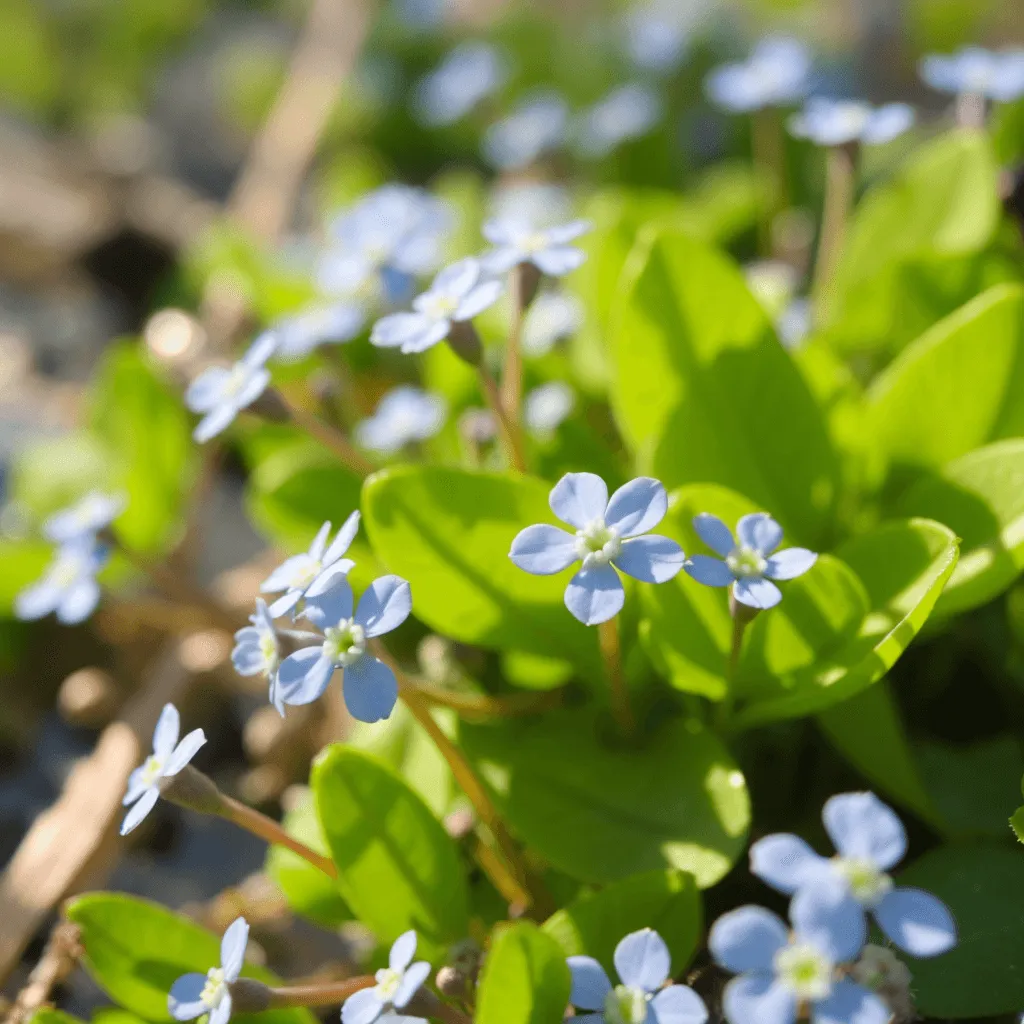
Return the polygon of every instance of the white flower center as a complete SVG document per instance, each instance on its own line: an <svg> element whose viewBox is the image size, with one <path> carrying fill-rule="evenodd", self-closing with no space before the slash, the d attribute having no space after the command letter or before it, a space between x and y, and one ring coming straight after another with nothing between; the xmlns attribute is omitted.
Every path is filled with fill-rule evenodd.
<svg viewBox="0 0 1024 1024"><path fill-rule="evenodd" d="M870 111L861 104L850 103L841 105L835 109L836 127L840 129L841 134L856 137L860 136L867 124L870 117Z"/></svg>
<svg viewBox="0 0 1024 1024"><path fill-rule="evenodd" d="M320 561L311 558L308 562L301 564L295 568L290 581L290 587L304 590L310 586L320 573L323 567Z"/></svg>
<svg viewBox="0 0 1024 1024"><path fill-rule="evenodd" d="M787 946L777 952L774 958L774 968L779 981L791 991L798 999L815 1001L825 998L830 992L832 987L833 965L827 956L813 945L798 942Z"/></svg>
<svg viewBox="0 0 1024 1024"><path fill-rule="evenodd" d="M276 636L272 631L261 632L259 640L259 650L264 663L264 668L268 673L272 673L277 667L279 656L278 644Z"/></svg>
<svg viewBox="0 0 1024 1024"><path fill-rule="evenodd" d="M396 995L404 975L404 971L391 968L382 968L377 971L375 975L377 983L374 990L382 1002L390 1003Z"/></svg>
<svg viewBox="0 0 1024 1024"><path fill-rule="evenodd" d="M833 861L834 868L845 880L854 898L863 905L870 907L876 906L880 901L894 886L891 877L876 866L872 861L865 859L835 857Z"/></svg>
<svg viewBox="0 0 1024 1024"><path fill-rule="evenodd" d="M205 985L200 995L200 1001L211 1010L215 1009L222 1001L228 992L228 987L225 982L223 969L218 967L208 971Z"/></svg>
<svg viewBox="0 0 1024 1024"><path fill-rule="evenodd" d="M51 577L52 582L61 589L66 589L76 582L83 573L83 566L79 557L64 557L60 558L52 570Z"/></svg>
<svg viewBox="0 0 1024 1024"><path fill-rule="evenodd" d="M352 665L363 657L366 644L365 632L362 626L350 619L343 619L334 627L330 627L325 630L325 641L322 649L335 663L345 667Z"/></svg>
<svg viewBox="0 0 1024 1024"><path fill-rule="evenodd" d="M162 761L154 754L147 759L143 766L143 771L142 780L147 787L153 786L162 776L164 766Z"/></svg>
<svg viewBox="0 0 1024 1024"><path fill-rule="evenodd" d="M741 546L733 549L726 557L725 561L728 568L733 575L738 578L762 577L767 565L767 560L756 550L745 546Z"/></svg>
<svg viewBox="0 0 1024 1024"><path fill-rule="evenodd" d="M531 255L549 248L550 243L546 232L540 231L534 231L524 236L521 241L519 246L522 251Z"/></svg>
<svg viewBox="0 0 1024 1024"><path fill-rule="evenodd" d="M621 553L622 542L616 530L606 525L602 517L592 521L576 533L576 554L583 562L583 567L588 568L606 565Z"/></svg>
<svg viewBox="0 0 1024 1024"><path fill-rule="evenodd" d="M605 1005L605 1019L608 1024L643 1024L647 1020L648 1010L648 995L641 989L635 987L619 984L606 996Z"/></svg>
<svg viewBox="0 0 1024 1024"><path fill-rule="evenodd" d="M224 386L225 397L229 399L237 397L249 383L251 370L240 363L233 366L227 379Z"/></svg>
<svg viewBox="0 0 1024 1024"><path fill-rule="evenodd" d="M430 320L439 321L449 319L456 313L461 299L451 295L440 293L428 293L423 296L420 304L421 310Z"/></svg>

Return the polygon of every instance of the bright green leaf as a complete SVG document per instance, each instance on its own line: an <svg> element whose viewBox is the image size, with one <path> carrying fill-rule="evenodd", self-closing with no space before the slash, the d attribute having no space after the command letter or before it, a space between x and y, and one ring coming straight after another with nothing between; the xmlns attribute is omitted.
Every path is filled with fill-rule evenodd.
<svg viewBox="0 0 1024 1024"><path fill-rule="evenodd" d="M51 1007L44 1007L35 1011L29 1019L27 1024L83 1024L83 1022L78 1018Z"/></svg>
<svg viewBox="0 0 1024 1024"><path fill-rule="evenodd" d="M1015 811L1010 819L1010 825L1019 842L1024 843L1024 805Z"/></svg>

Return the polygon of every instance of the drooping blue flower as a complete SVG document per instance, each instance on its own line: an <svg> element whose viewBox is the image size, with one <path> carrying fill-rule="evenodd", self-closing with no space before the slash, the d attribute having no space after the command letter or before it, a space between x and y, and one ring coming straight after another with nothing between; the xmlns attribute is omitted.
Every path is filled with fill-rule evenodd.
<svg viewBox="0 0 1024 1024"><path fill-rule="evenodd" d="M119 832L123 837L136 828L152 809L159 797L159 784L162 779L172 777L185 768L206 741L203 729L195 729L178 742L180 731L180 716L174 705L169 703L164 706L154 731L153 740L153 752L141 766L133 771L129 778L123 805L129 808Z"/></svg>
<svg viewBox="0 0 1024 1024"><path fill-rule="evenodd" d="M482 228L484 236L494 247L481 258L488 271L495 274L507 272L519 264L532 264L543 273L552 276L562 276L578 268L587 258L582 250L567 244L591 230L592 226L587 220L576 220L563 225L539 228L526 219L516 218L487 221Z"/></svg>
<svg viewBox="0 0 1024 1024"><path fill-rule="evenodd" d="M667 3L662 0L649 0L649 2L632 5L625 19L625 34L627 53L637 68L662 75L670 73L679 67L685 55L689 31L688 20L677 3Z"/></svg>
<svg viewBox="0 0 1024 1024"><path fill-rule="evenodd" d="M415 96L415 109L419 119L423 124L440 126L453 124L468 114L479 103L501 88L507 77L506 61L495 47L483 42L467 42L454 48L439 66L418 83Z"/></svg>
<svg viewBox="0 0 1024 1024"><path fill-rule="evenodd" d="M232 652L232 662L237 672L243 676L264 676L268 682L270 701L283 716L284 712L277 690L277 678L280 661L280 647L279 638L266 604L262 598L256 598L256 612L250 618L251 626L244 627L235 633L235 645Z"/></svg>
<svg viewBox="0 0 1024 1024"><path fill-rule="evenodd" d="M94 536L109 526L125 509L127 502L123 494L108 494L97 491L91 491L75 504L52 515L44 522L42 532L47 539L55 543L64 544L82 537Z"/></svg>
<svg viewBox="0 0 1024 1024"><path fill-rule="evenodd" d="M871 792L835 795L825 803L822 816L825 827L839 854L831 859L820 856L801 838L790 834L772 834L754 843L750 851L751 871L778 891L791 895L808 884L831 885L861 914L870 913L888 938L897 946L916 957L933 957L946 952L957 943L956 925L947 907L937 897L917 888L895 887L888 872L904 857L907 845L906 833L898 816Z"/></svg>
<svg viewBox="0 0 1024 1024"><path fill-rule="evenodd" d="M563 144L568 124L569 112L566 102L558 93L546 90L536 92L524 100L511 114L491 125L485 134L483 152L489 163L502 170L516 170L525 167Z"/></svg>
<svg viewBox="0 0 1024 1024"><path fill-rule="evenodd" d="M723 521L712 515L703 513L694 518L693 525L701 540L720 555L721 559L699 554L688 559L685 566L687 573L701 584L718 587L733 586L733 595L737 601L752 608L766 610L778 604L782 598L781 592L773 581L791 580L807 572L816 562L818 555L804 548L790 548L773 554L784 536L781 527L767 513L752 513L739 519L736 539Z"/></svg>
<svg viewBox="0 0 1024 1024"><path fill-rule="evenodd" d="M209 970L207 974L189 973L178 978L172 987L168 999L168 1011L176 1021L189 1021L209 1013L208 1024L226 1024L231 1015L232 1001L230 986L238 980L243 964L248 939L249 927L244 917L238 917L227 929L222 937L220 965Z"/></svg>
<svg viewBox="0 0 1024 1024"><path fill-rule="evenodd" d="M90 616L99 602L101 591L96 576L109 560L109 550L91 534L83 534L60 546L42 579L19 592L15 600L15 616L21 620L34 621L54 612L61 624L72 625L82 622Z"/></svg>
<svg viewBox="0 0 1024 1024"><path fill-rule="evenodd" d="M358 991L348 998L342 1007L341 1018L342 1024L371 1024L379 1018L388 1019L417 1020L403 1015L393 1015L391 1011L404 1009L426 979L430 972L430 964L424 961L411 962L416 950L417 938L415 931L411 930L400 936L391 947L388 967L379 969L376 973L377 986Z"/></svg>
<svg viewBox="0 0 1024 1024"><path fill-rule="evenodd" d="M838 967L855 959L867 938L863 915L831 889L811 886L800 890L790 904L791 931L776 914L757 906L743 906L720 917L712 927L708 943L711 954L720 966L738 975L727 984L723 996L723 1010L730 1024L795 1024L800 1006L810 1004L810 1019L818 1024L887 1024L891 1014L884 1002L868 989L839 975Z"/></svg>
<svg viewBox="0 0 1024 1024"><path fill-rule="evenodd" d="M550 351L556 343L575 334L582 327L584 316L583 305L578 298L567 293L552 291L540 291L528 308L523 324L522 345L524 355L540 357Z"/></svg>
<svg viewBox="0 0 1024 1024"><path fill-rule="evenodd" d="M656 92L642 83L629 83L615 89L581 115L576 130L578 148L583 155L594 158L606 156L624 142L641 137L653 129L662 116L662 103Z"/></svg>
<svg viewBox="0 0 1024 1024"><path fill-rule="evenodd" d="M465 258L440 271L427 291L418 296L413 302L414 312L395 313L378 320L371 331L371 342L378 347L397 347L404 353L422 352L444 340L449 336L453 324L471 320L493 304L503 291L502 281L484 277L481 262L473 258Z"/></svg>
<svg viewBox="0 0 1024 1024"><path fill-rule="evenodd" d="M336 668L343 668L343 694L348 711L358 720L371 723L388 718L397 699L397 681L391 669L367 651L367 641L393 630L403 623L411 611L411 592L407 581L394 575L377 578L363 594L353 615L353 593L346 578L340 575L330 588L317 596L307 596L303 615L323 633L322 643L300 649L284 660L279 671L279 695L286 705L310 704L324 692Z"/></svg>
<svg viewBox="0 0 1024 1024"><path fill-rule="evenodd" d="M523 416L524 422L530 432L541 438L550 437L572 412L575 407L575 391L562 381L551 381L537 387L528 392L524 399Z"/></svg>
<svg viewBox="0 0 1024 1024"><path fill-rule="evenodd" d="M193 438L200 443L204 443L223 431L235 418L239 412L250 405L260 397L270 382L270 374L265 365L274 353L277 345L277 335L268 331L260 335L236 364L230 368L217 366L206 369L191 384L185 393L185 402L190 410L204 415L193 432Z"/></svg>
<svg viewBox="0 0 1024 1024"><path fill-rule="evenodd" d="M602 965L594 958L587 956L571 956L567 960L572 979L570 1003L579 1009L597 1011L575 1016L572 1020L587 1024L702 1024L709 1018L702 999L688 986L675 984L663 987L670 975L671 961L669 950L658 933L648 928L627 935L619 942L614 953L614 963L621 983L613 987Z"/></svg>
<svg viewBox="0 0 1024 1024"><path fill-rule="evenodd" d="M394 388L382 398L374 414L357 425L355 433L357 442L365 448L386 453L393 453L412 443L426 440L436 434L444 423L447 409L443 398L416 387L406 385Z"/></svg>
<svg viewBox="0 0 1024 1024"><path fill-rule="evenodd" d="M269 606L269 614L273 619L294 611L303 599L321 594L332 585L336 577L345 575L355 563L343 557L357 534L361 514L356 509L346 520L329 546L327 542L331 527L330 521L323 523L307 552L286 559L261 585L261 593L284 593Z"/></svg>
<svg viewBox="0 0 1024 1024"><path fill-rule="evenodd" d="M935 90L956 94L978 95L997 102L1012 102L1024 95L1024 48L995 52L971 45L951 55L928 55L921 61L920 70L923 80Z"/></svg>
<svg viewBox="0 0 1024 1024"><path fill-rule="evenodd" d="M827 147L844 145L855 142L870 145L879 145L891 141L909 129L914 124L915 116L913 108L903 103L892 103L877 107L862 101L828 99L823 97L812 97L805 105L804 109L789 120L789 129L794 136L808 139L818 145Z"/></svg>
<svg viewBox="0 0 1024 1024"><path fill-rule="evenodd" d="M279 321L271 328L277 340L275 356L282 361L289 362L304 358L321 345L329 343L345 343L356 337L364 327L367 316L365 306L353 301L340 301L332 304L310 308L294 316Z"/></svg>
<svg viewBox="0 0 1024 1024"><path fill-rule="evenodd" d="M806 47L798 40L787 37L769 37L758 43L746 62L723 65L710 73L705 81L705 89L709 99L717 105L731 112L746 113L768 107L783 106L799 101L808 91L812 62Z"/></svg>
<svg viewBox="0 0 1024 1024"><path fill-rule="evenodd" d="M677 575L686 557L676 541L657 535L643 536L663 519L667 511L667 496L663 486L655 479L641 476L617 489L609 501L607 487L602 478L590 473L567 473L555 486L548 497L551 509L559 519L575 528L575 534L547 524L528 526L513 539L509 557L519 568L536 575L553 575L582 560L582 566L567 585L564 601L570 612L585 625L595 625L613 618L624 606L624 588L615 568L643 582L663 583Z"/></svg>

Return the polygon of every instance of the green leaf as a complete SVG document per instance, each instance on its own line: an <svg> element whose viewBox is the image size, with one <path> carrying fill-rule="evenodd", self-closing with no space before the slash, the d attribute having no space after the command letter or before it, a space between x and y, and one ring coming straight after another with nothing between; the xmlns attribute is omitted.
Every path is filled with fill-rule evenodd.
<svg viewBox="0 0 1024 1024"><path fill-rule="evenodd" d="M80 1019L71 1015L50 1007L44 1007L35 1011L29 1019L28 1024L85 1024Z"/></svg>
<svg viewBox="0 0 1024 1024"><path fill-rule="evenodd" d="M332 858L338 867L340 891L354 914L384 942L391 942L408 929L417 929L425 956L446 954L448 945L464 937L467 930L467 890L464 870L454 843L424 802L397 774L372 755L336 744L325 750L314 764L311 781L318 814Z"/></svg>
<svg viewBox="0 0 1024 1024"><path fill-rule="evenodd" d="M935 609L938 615L958 613L985 604L1009 588L1024 569L1024 439L1017 438L994 443L974 451L948 464L935 474L919 481L901 498L900 509L904 514L923 516L942 522L961 537L961 557Z"/></svg>
<svg viewBox="0 0 1024 1024"><path fill-rule="evenodd" d="M673 230L647 231L631 255L623 279L610 341L614 372L611 399L617 422L643 467L670 487L693 482L710 482L740 490L769 510L799 542L816 546L828 526L836 493L838 469L823 418L800 372L778 342L766 313L749 291L741 272L726 256Z"/></svg>
<svg viewBox="0 0 1024 1024"><path fill-rule="evenodd" d="M558 711L533 722L508 722L492 725L461 725L463 747L494 791L500 810L520 836L558 869L580 880L601 883L615 881L639 872L672 867L691 872L701 887L711 886L726 873L743 848L751 811L744 778L720 740L695 721L669 720L636 751L605 746L591 712Z"/></svg>
<svg viewBox="0 0 1024 1024"><path fill-rule="evenodd" d="M475 1024L547 1024L561 1020L569 1000L571 979L562 949L555 941L529 921L498 925L494 932L477 991Z"/></svg>
<svg viewBox="0 0 1024 1024"><path fill-rule="evenodd" d="M385 470L368 478L362 491L364 520L374 551L389 570L410 580L415 615L431 628L458 641L490 648L510 648L558 658L568 658L591 676L600 677L595 631L585 628L567 612L563 600L567 574L538 578L517 568L507 556L512 540L521 529L536 522L557 523L547 504L549 485L531 477L511 477L453 469L409 465Z"/></svg>
<svg viewBox="0 0 1024 1024"><path fill-rule="evenodd" d="M675 869L641 873L612 884L599 891L582 895L549 918L543 925L543 930L557 940L566 956L586 954L595 958L614 976L613 954L616 946L626 935L647 927L654 929L665 941L672 956L671 976L676 976L687 967L699 946L703 927L703 906L693 876Z"/></svg>
<svg viewBox="0 0 1024 1024"><path fill-rule="evenodd" d="M193 972L204 973L220 963L220 938L191 921L152 902L117 893L92 893L75 898L66 907L66 917L80 927L87 970L100 987L122 1007L149 1021L170 1021L166 998L173 982L183 974ZM264 1011L258 1015L240 1014L232 1019L240 1021L261 1021L265 1024L315 1024L315 1018L305 1008ZM279 984L279 980L268 970L246 963L241 974L270 984Z"/></svg>
<svg viewBox="0 0 1024 1024"><path fill-rule="evenodd" d="M910 961L916 1005L922 1016L934 1018L979 1018L1019 1012L1024 1003L1024 930L1021 926L1021 908L1024 904L1024 858L1018 848L981 844L944 847L930 852L900 873L899 884L921 887L939 897L950 907L958 927L958 944L951 951L933 959Z"/></svg>
<svg viewBox="0 0 1024 1024"><path fill-rule="evenodd" d="M26 587L35 582L41 577L52 557L52 548L50 544L31 541L13 541L0 539L0 562L3 566L3 573L0 573L0 617L9 617L13 615L14 603L19 592Z"/></svg>
<svg viewBox="0 0 1024 1024"><path fill-rule="evenodd" d="M1019 842L1024 843L1024 805L1015 811L1010 819L1010 825Z"/></svg>

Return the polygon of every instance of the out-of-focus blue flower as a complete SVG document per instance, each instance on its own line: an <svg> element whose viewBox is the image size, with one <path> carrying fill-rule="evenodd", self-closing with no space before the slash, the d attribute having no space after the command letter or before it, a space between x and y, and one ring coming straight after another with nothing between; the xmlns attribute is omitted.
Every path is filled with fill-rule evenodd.
<svg viewBox="0 0 1024 1024"><path fill-rule="evenodd" d="M408 931L397 939L390 950L388 967L379 969L376 973L377 986L358 991L348 998L342 1007L341 1018L342 1024L371 1024L379 1018L408 1021L418 1019L399 1015L392 1015L389 1011L403 1009L423 984L430 972L430 964L424 961L411 962L416 950L417 939L415 931Z"/></svg>
<svg viewBox="0 0 1024 1024"><path fill-rule="evenodd" d="M232 662L237 672L243 676L263 675L268 681L270 701L283 716L283 709L277 691L277 675L280 662L280 646L278 636L266 604L262 598L256 598L256 612L250 618L251 625L235 632L235 645L232 652Z"/></svg>
<svg viewBox="0 0 1024 1024"><path fill-rule="evenodd" d="M503 284L499 280L483 278L481 262L473 258L465 258L442 270L433 281L429 289L413 301L414 313L404 312L392 314L376 322L371 333L371 342L378 347L397 347L404 353L421 352L446 339L450 334L453 324L471 320L493 304L503 291Z"/></svg>
<svg viewBox="0 0 1024 1024"><path fill-rule="evenodd" d="M809 299L805 297L799 297L793 299L778 316L775 322L777 333L782 344L789 349L794 349L810 334L813 323L813 312L812 305Z"/></svg>
<svg viewBox="0 0 1024 1024"><path fill-rule="evenodd" d="M751 263L744 268L745 279L752 293L774 322L781 343L788 348L794 348L809 334L812 324L812 306L807 298L795 297L798 283L798 275L793 267L781 261L767 260Z"/></svg>
<svg viewBox="0 0 1024 1024"><path fill-rule="evenodd" d="M178 743L180 731L180 716L174 705L169 703L164 706L156 726L153 737L153 752L143 765L133 771L129 778L123 805L130 807L119 830L122 836L126 835L139 825L152 809L159 797L159 784L162 779L172 777L185 768L207 740L202 729L193 730Z"/></svg>
<svg viewBox="0 0 1024 1024"><path fill-rule="evenodd" d="M754 843L750 851L751 871L778 891L791 895L808 884L831 885L862 914L871 913L884 933L896 945L917 958L934 957L950 950L956 943L956 925L947 907L939 899L917 888L895 887L888 871L903 858L908 844L900 818L871 792L835 795L825 803L822 816L825 827L839 854L831 859L820 856L801 838L790 834L772 834Z"/></svg>
<svg viewBox="0 0 1024 1024"><path fill-rule="evenodd" d="M580 152L586 156L595 158L605 156L624 142L647 134L661 119L663 112L661 100L651 88L639 83L630 83L615 89L581 115L577 125L577 144Z"/></svg>
<svg viewBox="0 0 1024 1024"><path fill-rule="evenodd" d="M524 421L529 431L541 438L550 437L574 410L576 398L573 389L562 381L551 381L534 388L525 396L523 415Z"/></svg>
<svg viewBox="0 0 1024 1024"><path fill-rule="evenodd" d="M345 575L355 563L343 557L358 532L360 513L356 510L350 514L329 547L327 541L331 527L330 521L323 523L307 552L286 559L260 586L263 593L284 593L269 606L269 614L273 619L295 611L302 600L322 593L334 583L336 577Z"/></svg>
<svg viewBox="0 0 1024 1024"><path fill-rule="evenodd" d="M745 113L769 107L787 105L800 100L808 90L812 62L806 47L798 40L786 37L770 37L759 42L746 62L723 65L710 73L705 81L706 94L713 103L732 112Z"/></svg>
<svg viewBox="0 0 1024 1024"><path fill-rule="evenodd" d="M828 888L811 886L800 891L790 903L791 932L776 914L757 906L745 905L720 917L710 931L708 946L713 957L722 967L738 975L727 984L723 996L723 1009L730 1024L794 1024L801 1004L810 1003L811 1020L824 1024L887 1024L891 1014L884 1002L869 990L839 975L836 968L858 956L867 935L862 913Z"/></svg>
<svg viewBox="0 0 1024 1024"><path fill-rule="evenodd" d="M428 125L450 125L464 117L480 102L500 89L507 77L506 61L495 47L483 42L468 42L457 47L449 53L439 67L422 79L416 88L415 107L419 120Z"/></svg>
<svg viewBox="0 0 1024 1024"><path fill-rule="evenodd" d="M790 131L795 136L808 139L818 145L828 147L858 142L869 145L883 144L894 139L909 129L914 124L915 116L913 108L903 103L892 103L875 108L867 102L813 97L805 104L804 109L789 120Z"/></svg>
<svg viewBox="0 0 1024 1024"><path fill-rule="evenodd" d="M446 10L449 6L451 0L395 0L394 7L399 18L406 27L418 31L436 30L444 22Z"/></svg>
<svg viewBox="0 0 1024 1024"><path fill-rule="evenodd" d="M1011 102L1024 95L1024 49L1020 48L996 52L971 45L951 55L928 55L921 61L920 70L923 80L934 89L955 94L974 94L999 102Z"/></svg>
<svg viewBox="0 0 1024 1024"><path fill-rule="evenodd" d="M222 937L220 966L209 969L207 974L192 973L186 974L177 979L171 989L168 999L168 1010L174 1019L181 1021L192 1020L209 1013L208 1024L226 1024L230 1018L232 1007L231 985L238 980L243 965L249 930L245 917L238 917L228 928Z"/></svg>
<svg viewBox="0 0 1024 1024"><path fill-rule="evenodd" d="M483 147L484 157L494 166L503 170L516 170L527 166L543 155L561 146L565 140L569 111L565 101L559 94L549 91L539 91L526 99L509 115L490 126L485 135Z"/></svg>
<svg viewBox="0 0 1024 1024"><path fill-rule="evenodd" d="M368 641L393 630L403 623L411 611L411 594L408 582L397 576L378 577L363 594L353 615L353 593L346 578L340 575L327 591L307 598L303 615L323 633L322 643L300 649L284 660L279 671L279 694L286 705L304 705L316 700L325 690L336 668L344 669L343 692L347 709L357 720L372 723L389 717L397 698L397 681L392 669L366 651Z"/></svg>
<svg viewBox="0 0 1024 1024"><path fill-rule="evenodd" d="M282 361L296 361L303 358L322 344L348 342L357 336L366 323L366 311L364 306L354 302L340 302L308 309L295 316L278 321L271 330L277 339L276 357Z"/></svg>
<svg viewBox="0 0 1024 1024"><path fill-rule="evenodd" d="M737 540L723 521L712 515L703 513L694 518L693 525L699 537L722 557L718 559L705 555L693 555L687 561L685 567L688 574L702 584L718 587L733 585L734 599L749 607L764 610L772 608L782 600L782 593L772 580L783 581L793 579L807 572L815 563L818 556L807 549L791 548L773 554L783 538L783 530L767 513L752 513L741 518L737 525Z"/></svg>
<svg viewBox="0 0 1024 1024"><path fill-rule="evenodd" d="M41 580L20 591L15 600L15 616L24 621L38 620L53 612L62 624L71 625L82 622L91 615L99 601L101 591L96 576L109 560L109 550L90 533L75 538L60 546Z"/></svg>
<svg viewBox="0 0 1024 1024"><path fill-rule="evenodd" d="M514 181L510 183L499 182L495 187L490 198L487 219L500 221L509 220L525 221L537 228L548 227L564 223L571 217L572 205L570 195L564 187L546 182L530 181Z"/></svg>
<svg viewBox="0 0 1024 1024"><path fill-rule="evenodd" d="M483 225L483 235L494 247L481 258L488 271L495 274L504 273L520 264L532 263L541 272L550 276L562 276L578 268L586 260L586 253L568 243L592 229L589 221L578 220L562 225L538 229L526 219L509 218L504 220L491 220Z"/></svg>
<svg viewBox="0 0 1024 1024"><path fill-rule="evenodd" d="M627 52L634 65L640 69L658 74L667 74L679 67L685 55L689 29L688 19L678 3L667 3L662 0L653 0L649 2L633 5L625 17L625 35Z"/></svg>
<svg viewBox="0 0 1024 1024"><path fill-rule="evenodd" d="M204 415L193 432L193 438L200 443L204 443L223 431L235 418L239 412L250 405L260 397L270 382L270 374L264 365L276 353L277 335L268 331L258 337L239 361L232 368L210 367L193 380L185 395L185 402L189 409Z"/></svg>
<svg viewBox="0 0 1024 1024"><path fill-rule="evenodd" d="M422 441L434 436L445 422L446 404L443 398L412 386L399 386L388 392L381 400L374 414L356 426L356 441L367 449L389 453L398 451L410 443Z"/></svg>
<svg viewBox="0 0 1024 1024"><path fill-rule="evenodd" d="M581 328L584 317L583 303L568 292L542 291L536 296L528 309L523 323L522 346L524 354L539 357L549 352L558 341L571 337Z"/></svg>
<svg viewBox="0 0 1024 1024"><path fill-rule="evenodd" d="M582 566L567 586L564 601L571 614L588 626L608 621L622 609L625 595L621 580L613 567L643 582L662 583L674 577L682 567L686 556L676 542L658 535L643 536L663 519L668 507L665 489L656 479L639 477L619 488L609 500L605 481L591 472L565 474L552 490L548 501L556 517L575 528L575 534L547 524L531 525L520 532L512 542L509 558L520 568L535 575L553 575L582 560Z"/></svg>
<svg viewBox="0 0 1024 1024"><path fill-rule="evenodd" d="M47 539L55 543L62 544L87 536L94 535L107 528L125 509L127 502L123 494L108 494L97 491L91 491L75 504L52 515L44 522L42 532Z"/></svg>
<svg viewBox="0 0 1024 1024"><path fill-rule="evenodd" d="M614 951L614 962L621 983L613 987L602 965L591 956L571 956L567 960L572 980L570 1003L579 1009L597 1011L572 1018L596 1024L704 1024L709 1015L701 998L688 986L675 984L663 987L670 975L671 961L669 950L658 933L648 928L629 934L621 940Z"/></svg>

